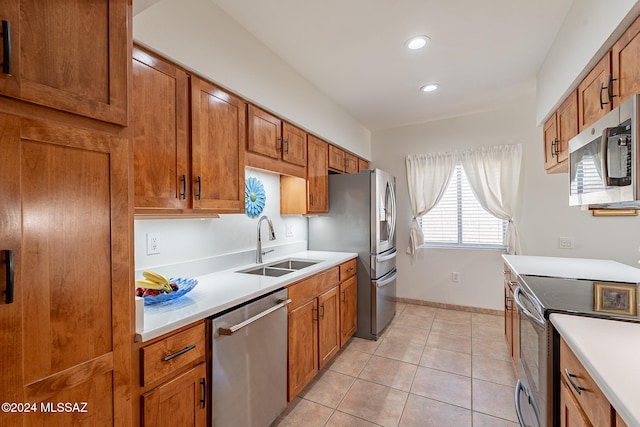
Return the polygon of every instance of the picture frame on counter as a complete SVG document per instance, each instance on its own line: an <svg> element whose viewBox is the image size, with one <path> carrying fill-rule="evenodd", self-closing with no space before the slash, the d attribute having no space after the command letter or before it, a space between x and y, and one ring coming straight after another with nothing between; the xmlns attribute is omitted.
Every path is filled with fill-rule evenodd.
<svg viewBox="0 0 640 427"><path fill-rule="evenodd" d="M634 316L637 316L638 311L637 303L638 285L627 285L599 282L594 282L594 311Z"/></svg>

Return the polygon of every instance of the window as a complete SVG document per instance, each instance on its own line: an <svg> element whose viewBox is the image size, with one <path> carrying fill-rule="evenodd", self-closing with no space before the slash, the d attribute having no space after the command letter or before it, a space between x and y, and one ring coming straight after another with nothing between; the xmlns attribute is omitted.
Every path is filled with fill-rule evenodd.
<svg viewBox="0 0 640 427"><path fill-rule="evenodd" d="M504 249L504 238L506 231L507 221L497 218L483 209L477 200L471 189L461 164L459 162L455 167L451 178L443 196L436 206L428 213L421 218L422 229L426 246L459 247L489 248Z"/></svg>

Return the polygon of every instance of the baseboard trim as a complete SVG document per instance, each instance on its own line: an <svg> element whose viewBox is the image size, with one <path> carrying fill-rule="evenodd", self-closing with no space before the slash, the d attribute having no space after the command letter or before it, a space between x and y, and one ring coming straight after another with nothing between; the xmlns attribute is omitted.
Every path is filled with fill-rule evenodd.
<svg viewBox="0 0 640 427"><path fill-rule="evenodd" d="M503 316L505 311L492 309L459 305L435 302L413 299L408 298L396 297L396 302L403 303L407 303L411 304L428 306L445 309L476 313L483 314L496 315Z"/></svg>

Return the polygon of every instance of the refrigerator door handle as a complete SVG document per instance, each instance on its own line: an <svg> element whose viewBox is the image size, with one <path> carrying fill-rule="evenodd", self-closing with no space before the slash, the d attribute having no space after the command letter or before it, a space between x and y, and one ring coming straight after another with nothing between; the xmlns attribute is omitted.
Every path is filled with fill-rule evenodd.
<svg viewBox="0 0 640 427"><path fill-rule="evenodd" d="M376 256L376 261L379 262L383 262L391 259L396 258L397 254L397 250L395 249L394 248L390 254L381 256L379 255Z"/></svg>
<svg viewBox="0 0 640 427"><path fill-rule="evenodd" d="M385 286L391 283L396 280L397 273L398 272L394 270L390 275L382 280L375 280L374 282L376 283L376 287L380 288Z"/></svg>

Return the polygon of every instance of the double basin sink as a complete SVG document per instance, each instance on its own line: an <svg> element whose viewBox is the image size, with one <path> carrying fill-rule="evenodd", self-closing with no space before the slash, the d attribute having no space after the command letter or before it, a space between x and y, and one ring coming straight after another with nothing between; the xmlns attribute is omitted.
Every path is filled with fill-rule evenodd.
<svg viewBox="0 0 640 427"><path fill-rule="evenodd" d="M239 271L238 273L252 274L257 275L273 277L278 277L312 266L323 261L311 260L287 259L268 264Z"/></svg>

